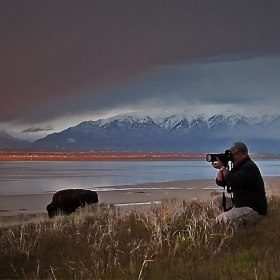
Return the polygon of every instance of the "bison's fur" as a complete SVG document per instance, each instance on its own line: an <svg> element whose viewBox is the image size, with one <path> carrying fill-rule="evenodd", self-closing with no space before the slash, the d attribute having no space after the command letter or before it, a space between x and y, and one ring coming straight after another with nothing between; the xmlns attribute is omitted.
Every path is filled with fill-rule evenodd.
<svg viewBox="0 0 280 280"><path fill-rule="evenodd" d="M98 202L98 195L95 191L80 189L65 189L57 192L53 195L52 202L46 206L49 218L51 218L59 214L69 214L76 211L75 210L80 207L84 207L87 204L93 204Z"/></svg>

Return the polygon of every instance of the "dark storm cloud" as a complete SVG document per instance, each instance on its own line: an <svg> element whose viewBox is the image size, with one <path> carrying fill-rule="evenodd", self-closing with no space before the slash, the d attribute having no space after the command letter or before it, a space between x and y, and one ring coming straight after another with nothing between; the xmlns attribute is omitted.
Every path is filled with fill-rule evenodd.
<svg viewBox="0 0 280 280"><path fill-rule="evenodd" d="M161 84L161 92L168 94L169 93L181 100L195 100L201 103L210 103L214 104L229 103L236 104L245 103L247 104L255 102L264 101L270 98L272 99L279 96L280 90L280 83L279 79L280 69L280 57L260 57L250 59L233 61L215 62L209 62L192 64L174 67L163 72L162 76L158 76L158 84ZM157 80L155 78L153 82Z"/></svg>
<svg viewBox="0 0 280 280"><path fill-rule="evenodd" d="M132 81L124 87L115 90L108 93L104 94L102 99L95 99L95 106L104 108L112 106L126 106L132 109L137 110L155 108L185 107L191 104L198 105L217 104L215 105L232 104L233 106L248 105L252 106L261 104L272 107L280 101L280 57L267 57L263 57L244 59L238 59L226 57L221 61L221 58L208 60L200 60L195 62L186 64L162 67L149 72L139 78Z"/></svg>
<svg viewBox="0 0 280 280"><path fill-rule="evenodd" d="M0 122L16 120L29 121L41 121L67 114L73 114L93 110L100 110L120 105L122 101L128 105L148 97L140 91L130 95L119 91L126 83L144 73L151 73L155 68L165 65L188 63L201 58L243 54L253 57L271 55L276 56L280 54L279 18L280 1L0 1L0 24L1 30L0 53L0 79L1 99ZM160 92L150 93L149 98L159 98ZM222 101L218 90L213 100ZM195 83L197 76L188 69L190 75ZM197 97L190 94L189 99ZM200 85L201 91L206 85Z"/></svg>
<svg viewBox="0 0 280 280"><path fill-rule="evenodd" d="M35 133L39 132L48 131L55 130L51 127L49 126L45 128L35 127L35 128L33 127L22 130L22 133Z"/></svg>

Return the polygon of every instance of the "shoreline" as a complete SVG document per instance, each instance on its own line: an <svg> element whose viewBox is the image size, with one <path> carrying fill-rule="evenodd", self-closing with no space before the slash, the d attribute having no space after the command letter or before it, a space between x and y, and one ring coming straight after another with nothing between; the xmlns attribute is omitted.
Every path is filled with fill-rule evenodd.
<svg viewBox="0 0 280 280"><path fill-rule="evenodd" d="M100 191L96 188L90 188L98 193L100 204L135 204L146 203L154 201L158 201L164 199L181 199L204 199L209 197L211 191L218 189L213 179L202 179L200 180L188 180L164 182L159 182L143 183L132 185L120 185L112 187L102 187ZM27 194L8 194L0 195L0 216L7 215L14 212L18 213L35 212L39 213L46 212L46 205L51 202L54 192L48 192L50 193Z"/></svg>
<svg viewBox="0 0 280 280"><path fill-rule="evenodd" d="M158 204L163 200L167 199L186 200L204 200L211 199L211 194L216 191L217 192L224 190L217 186L214 179L201 179L199 180L188 180L164 182L145 183L134 185L129 185L115 186L112 190L108 189L104 191L98 191L98 189L92 189L98 193L99 199L99 204L114 205L126 209L138 207L150 207L153 203ZM40 216L47 219L46 205L50 203L52 199L53 193L41 193L39 194L16 194L0 195L0 226L4 222L15 219L19 217L23 220L27 219L27 216ZM267 197L280 194L280 176L264 177L266 192Z"/></svg>

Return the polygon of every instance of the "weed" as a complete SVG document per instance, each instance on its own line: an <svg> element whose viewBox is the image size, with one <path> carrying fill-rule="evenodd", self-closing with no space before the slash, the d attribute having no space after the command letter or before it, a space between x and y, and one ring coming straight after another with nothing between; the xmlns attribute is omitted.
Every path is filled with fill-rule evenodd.
<svg viewBox="0 0 280 280"><path fill-rule="evenodd" d="M117 207L109 207L102 205L94 209L86 208L68 216L60 216L50 220L40 221L36 223L25 223L17 226L0 228L0 279L7 279L163 279L278 279L280 275L280 228L279 224L280 212L280 201L279 197L274 196L269 198L269 215L258 224L245 227L238 227L232 224L216 223L214 213L209 201L164 201L159 205L146 209L121 210Z"/></svg>

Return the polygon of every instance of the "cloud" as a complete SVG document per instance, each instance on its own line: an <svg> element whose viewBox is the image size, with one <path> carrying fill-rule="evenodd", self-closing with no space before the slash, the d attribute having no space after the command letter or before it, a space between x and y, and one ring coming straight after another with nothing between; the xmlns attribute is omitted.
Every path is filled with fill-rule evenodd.
<svg viewBox="0 0 280 280"><path fill-rule="evenodd" d="M22 130L22 133L34 133L48 131L55 130L51 127L49 126L45 128L38 128L40 127L33 128L33 127Z"/></svg>
<svg viewBox="0 0 280 280"><path fill-rule="evenodd" d="M241 69L238 65L229 70L229 62L195 64L201 59L233 56L258 57L280 57L279 15L280 1L112 1L63 1L0 1L0 24L2 28L1 34L0 55L1 66L0 75L1 101L8 106L2 106L0 112L0 123L15 121L28 124L35 121L44 122L68 115L102 112L116 108L129 108L138 102L146 104L153 100L167 104L171 101L223 103L225 97L229 103L237 104L241 96L243 101L251 99L263 100L261 95L269 78L264 71L274 74L267 64L258 74L253 68L247 68L250 73L245 76L252 81L245 86L246 80L237 72ZM260 88L253 93L250 89L252 82L259 74L261 79L254 81ZM236 80L231 76L222 75L223 67L226 73L235 75ZM143 85L137 84L137 79L144 81ZM276 90L271 87L271 99ZM247 99L240 94L249 96ZM226 81L232 87L226 86Z"/></svg>
<svg viewBox="0 0 280 280"><path fill-rule="evenodd" d="M279 93L280 83L279 79L280 69L280 57L267 56L247 59L235 57L234 59L224 58L224 60L200 60L195 62L158 68L146 74L127 85L121 88L103 95L100 99L95 98L95 103L93 106L100 107L121 106L130 106L131 109L140 110L144 108L163 108L210 105L229 105L237 107L265 105L274 107L279 99Z"/></svg>

